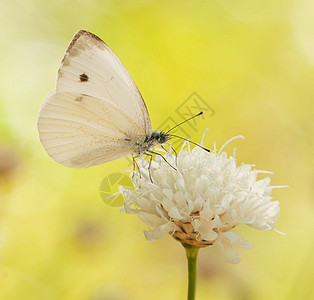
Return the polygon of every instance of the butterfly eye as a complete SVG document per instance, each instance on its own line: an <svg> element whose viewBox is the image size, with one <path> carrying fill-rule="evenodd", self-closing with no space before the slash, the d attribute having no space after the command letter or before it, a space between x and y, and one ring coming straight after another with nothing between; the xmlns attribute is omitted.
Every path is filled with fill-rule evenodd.
<svg viewBox="0 0 314 300"><path fill-rule="evenodd" d="M84 73L79 76L81 82L86 82L90 79L89 78L87 74Z"/></svg>

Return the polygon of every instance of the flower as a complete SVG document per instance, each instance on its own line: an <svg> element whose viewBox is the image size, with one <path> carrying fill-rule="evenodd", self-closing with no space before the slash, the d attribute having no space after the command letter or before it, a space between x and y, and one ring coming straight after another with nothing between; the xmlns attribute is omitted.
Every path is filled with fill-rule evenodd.
<svg viewBox="0 0 314 300"><path fill-rule="evenodd" d="M237 166L235 158L222 151L230 141L243 136L238 136L228 141L218 152L215 145L213 151L209 153L196 145L192 151L187 140L176 158L171 150L163 156L166 160L157 155L151 163L150 169L152 180L150 180L148 163L143 157L138 161L139 169L141 176L133 176L134 189L127 189L120 187L120 191L128 201L124 205L124 212L136 214L143 222L149 226L149 230L144 232L146 239L151 240L159 239L168 233L181 243L199 247L214 245L221 249L229 263L238 263L240 259L236 248L250 249L251 245L231 230L238 225L245 224L260 230L275 230L276 221L279 215L280 210L278 201L272 201L271 192L274 187L270 186L270 178L257 179L258 173L272 173L270 172L254 170L254 165L244 164ZM175 166L177 170L173 169L170 165Z"/></svg>

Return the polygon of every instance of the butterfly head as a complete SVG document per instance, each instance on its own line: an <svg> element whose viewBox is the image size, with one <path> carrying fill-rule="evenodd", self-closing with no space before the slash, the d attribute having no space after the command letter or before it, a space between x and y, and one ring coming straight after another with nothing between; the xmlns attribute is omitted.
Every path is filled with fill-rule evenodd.
<svg viewBox="0 0 314 300"><path fill-rule="evenodd" d="M155 140L156 144L163 144L169 141L170 137L167 133L161 132L163 131L159 132L154 130L151 135L145 138L154 142Z"/></svg>

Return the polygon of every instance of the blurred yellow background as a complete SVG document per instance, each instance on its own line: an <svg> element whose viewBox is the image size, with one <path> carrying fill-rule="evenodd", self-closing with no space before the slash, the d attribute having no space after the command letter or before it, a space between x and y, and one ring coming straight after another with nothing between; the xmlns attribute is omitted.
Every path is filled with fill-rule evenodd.
<svg viewBox="0 0 314 300"><path fill-rule="evenodd" d="M99 186L103 179L112 173L119 173L130 167L126 159L87 169L70 169L56 163L44 151L37 134L37 115L41 104L48 92L54 88L57 70L67 46L75 32L80 29L89 30L103 39L122 61L137 84L146 102L154 128L158 128L163 124L182 121L181 108L188 109L187 100L195 91L214 113L207 113L195 123L193 128L188 123L182 127L194 141L199 141L206 127L210 128L205 144L210 148L216 139L218 147L231 137L241 134L247 139L234 142L225 149L231 156L233 147L237 147L238 162L254 163L258 169L273 171L272 185L290 185L288 189L274 190L273 197L281 202L281 214L276 228L289 234L285 236L274 232L262 232L243 226L236 230L255 247L241 251L242 262L236 265L229 265L216 249L209 248L199 251L197 299L309 299L313 291L314 266L313 213L313 124L314 74L314 2L310 0L255 1L251 0L181 1L79 1L1 0L0 5L0 138L0 299L87 299L94 300L117 299L185 299L187 279L185 254L182 246L169 236L155 242L147 242L142 233L146 226L136 217L119 212L119 209L104 204L99 195Z"/></svg>

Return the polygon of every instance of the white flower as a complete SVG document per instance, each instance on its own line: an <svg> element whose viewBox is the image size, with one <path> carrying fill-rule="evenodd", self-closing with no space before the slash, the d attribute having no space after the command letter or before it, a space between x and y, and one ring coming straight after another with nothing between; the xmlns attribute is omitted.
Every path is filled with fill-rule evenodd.
<svg viewBox="0 0 314 300"><path fill-rule="evenodd" d="M248 249L252 246L236 233L229 231L239 224L245 224L260 230L274 230L280 209L278 201L271 201L271 193L270 178L257 179L258 173L272 173L253 169L254 165L242 164L237 167L235 157L228 157L226 153L222 151L226 143L219 152L215 148L209 153L196 146L191 152L189 143L185 142L177 158L172 152L163 155L167 162L158 156L153 160L150 168L153 183L150 179L147 161L143 158L138 161L141 175L133 178L134 189L127 189L120 187L120 191L127 199L124 209L126 213L135 213L145 223L149 226L150 230L144 232L146 239L151 240L159 239L168 233L182 243L202 247L210 245L216 245L222 250L227 260L232 263L240 262L236 247ZM175 171L169 164L178 168Z"/></svg>

